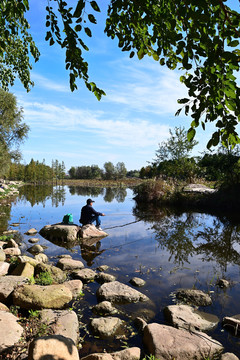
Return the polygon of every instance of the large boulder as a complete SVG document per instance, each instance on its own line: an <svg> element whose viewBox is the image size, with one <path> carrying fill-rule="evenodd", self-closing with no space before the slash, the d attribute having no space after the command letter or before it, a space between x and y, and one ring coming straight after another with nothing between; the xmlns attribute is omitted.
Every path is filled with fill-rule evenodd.
<svg viewBox="0 0 240 360"><path fill-rule="evenodd" d="M12 347L13 345L19 341L23 332L23 328L18 324L18 318L16 317L12 314L8 312L0 310L0 353L5 350Z"/></svg>
<svg viewBox="0 0 240 360"><path fill-rule="evenodd" d="M67 310L59 310L45 309L40 312L40 316L43 323L47 324L52 330L54 335L61 335L69 338L73 340L76 345L76 342L77 344L79 327L77 314L73 311Z"/></svg>
<svg viewBox="0 0 240 360"><path fill-rule="evenodd" d="M97 291L97 296L99 300L106 300L112 302L123 302L128 303L142 301L146 301L150 299L147 296L136 290L127 285L124 284L117 281L112 281L114 282L105 283L102 285L100 287Z"/></svg>
<svg viewBox="0 0 240 360"><path fill-rule="evenodd" d="M6 276L0 277L0 301L4 303L5 302L7 301L9 297L16 287L17 287L28 282L28 280L26 277L10 275L8 276Z"/></svg>
<svg viewBox="0 0 240 360"><path fill-rule="evenodd" d="M80 237L84 239L93 238L105 237L109 235L105 232L96 228L95 225L91 224L89 224L82 226L82 228L80 230Z"/></svg>
<svg viewBox="0 0 240 360"><path fill-rule="evenodd" d="M11 274L13 275L22 276L29 278L32 278L30 277L34 276L34 266L27 262L25 263L19 263L16 268L15 268Z"/></svg>
<svg viewBox="0 0 240 360"><path fill-rule="evenodd" d="M223 348L221 344L203 332L181 330L170 326L162 325L155 323L144 326L144 332L143 341L149 353L162 360L173 360L171 359L180 360L201 360L205 358L213 358L217 355L222 352Z"/></svg>
<svg viewBox="0 0 240 360"><path fill-rule="evenodd" d="M213 329L218 323L218 318L214 315L201 312L195 309L188 305L172 305L168 306L164 309L164 313L167 320L177 328L183 328L187 330L193 328L201 331L205 331Z"/></svg>
<svg viewBox="0 0 240 360"><path fill-rule="evenodd" d="M77 348L74 343L72 339L65 337L61 335L52 335L50 336L40 337L31 342L29 349L28 360L58 359L65 360L79 360L79 356Z"/></svg>
<svg viewBox="0 0 240 360"><path fill-rule="evenodd" d="M197 193L205 194L212 193L216 192L216 189L214 189L210 188L205 185L201 184L187 184L189 185L185 186L183 190L184 192Z"/></svg>
<svg viewBox="0 0 240 360"><path fill-rule="evenodd" d="M66 279L66 274L59 268L55 266L42 263L40 263L36 265L35 270L35 276L41 274L39 273L47 272L50 274L54 282L61 283L65 281Z"/></svg>
<svg viewBox="0 0 240 360"><path fill-rule="evenodd" d="M45 309L43 308L50 309L48 308L57 309L61 309L68 303L72 300L72 293L68 288L63 285L50 285L46 286L36 285L24 285L14 290L13 295L13 301L14 305L18 305L22 308L31 309Z"/></svg>
<svg viewBox="0 0 240 360"><path fill-rule="evenodd" d="M72 242L73 241L77 240L79 236L79 226L74 224L73 225L69 225L58 223L59 224L48 225L44 226L39 232L40 235L45 238L51 241L55 239L56 239L63 242L68 241Z"/></svg>

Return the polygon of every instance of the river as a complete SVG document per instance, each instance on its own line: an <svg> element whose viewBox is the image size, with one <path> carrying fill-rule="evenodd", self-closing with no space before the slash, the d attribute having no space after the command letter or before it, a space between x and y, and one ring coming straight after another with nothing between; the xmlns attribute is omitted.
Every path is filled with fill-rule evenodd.
<svg viewBox="0 0 240 360"><path fill-rule="evenodd" d="M139 289L152 300L147 309L144 304L118 305L121 312L120 317L126 321L126 330L111 342L94 338L88 328L89 319L94 316L89 308L97 303L95 293L99 285L94 282L84 287L84 297L71 305L77 312L81 323L80 334L82 341L80 356L99 351L119 350L125 346L141 345L141 338L134 326L133 320L137 315L145 314L149 321L165 323L163 312L164 307L175 303L174 292L180 288L195 288L210 292L214 304L200 310L219 316L219 325L208 334L222 343L226 351L233 352L240 358L239 338L222 327L221 322L224 316L232 316L240 313L240 287L239 283L240 255L240 221L223 214L217 215L194 212L182 212L178 209L163 208L151 209L144 207L139 208L133 199L132 189L114 188L89 188L72 186L42 187L25 186L21 188L19 196L8 204L1 206L0 227L1 232L9 228L19 230L22 237L22 252L28 254L27 250L30 245L28 241L30 237L23 234L29 229L34 227L39 231L44 225L60 222L66 213L72 213L74 222L78 223L81 208L89 197L95 199L94 208L98 211L103 212L107 215L102 218L102 228L110 235L87 249L78 245L67 249L51 243L37 234L40 239L39 244L46 247L45 253L53 263L57 263L57 256L68 253L75 259L79 259L88 267L95 269L101 265L109 265L108 273L116 276L117 280L127 284L132 277L136 276L146 280L146 285ZM231 281L231 286L227 289L221 289L215 285L218 278L224 278ZM10 225L14 223L19 223L18 228Z"/></svg>

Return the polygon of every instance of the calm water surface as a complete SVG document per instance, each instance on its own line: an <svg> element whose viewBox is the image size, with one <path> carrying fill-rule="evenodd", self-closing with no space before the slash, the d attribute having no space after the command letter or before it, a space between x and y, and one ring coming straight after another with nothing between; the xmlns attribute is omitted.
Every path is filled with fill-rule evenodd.
<svg viewBox="0 0 240 360"><path fill-rule="evenodd" d="M30 237L23 234L29 229L33 227L39 230L45 225L60 222L65 214L71 212L75 223L78 223L80 210L89 196L95 200L94 208L108 216L102 217L102 227L110 235L90 247L84 247L77 244L67 249L51 243L37 234L40 239L39 244L46 246L45 254L50 257L52 262L57 262L57 256L61 254L69 254L75 259L79 259L88 267L94 269L103 264L110 266L109 273L115 275L120 282L127 283L134 275L146 280L146 285L139 290L144 293L150 298L151 302L147 304L143 303L117 306L121 310L120 317L127 322L124 329L113 342L95 339L91 336L88 329L89 319L94 316L89 307L97 303L95 292L99 286L96 282L88 284L84 289L84 297L71 305L77 310L81 324L80 335L85 340L79 354L83 356L91 352L107 350L118 350L126 344L141 346L141 338L134 327L133 320L136 316L144 314L151 321L165 323L163 312L165 306L175 303L173 292L180 288L193 288L210 291L214 304L200 310L217 315L220 319L219 326L208 334L222 343L227 351L231 351L240 357L239 338L221 327L221 321L224 316L240 314L240 288L239 284L240 254L240 223L226 216L216 216L203 213L191 212L182 212L171 209L150 209L137 207L133 197L132 190L128 189L68 187L36 187L26 186L21 189L19 197L8 206L1 205L0 232L9 228L18 229L22 236L22 251L29 255L27 251L29 245L28 241ZM231 287L227 289L220 289L214 285L219 277L231 280ZM21 223L18 227L12 227L11 223Z"/></svg>

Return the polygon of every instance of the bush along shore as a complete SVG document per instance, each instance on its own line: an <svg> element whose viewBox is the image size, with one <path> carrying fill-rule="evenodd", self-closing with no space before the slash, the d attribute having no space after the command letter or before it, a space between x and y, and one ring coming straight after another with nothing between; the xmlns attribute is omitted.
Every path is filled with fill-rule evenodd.
<svg viewBox="0 0 240 360"><path fill-rule="evenodd" d="M107 264L94 269L85 267L81 260L75 260L69 255L60 255L53 264L44 253L44 249L38 244L37 229L30 229L27 233L31 245L28 251L32 256L21 255L20 233L16 230L5 231L0 238L0 360L7 359L35 360L46 359L79 360L85 336L90 333L93 340L102 341L118 341L122 337L124 341L125 348L118 351L107 353L84 354L81 360L104 360L177 359L197 360L210 359L239 359L233 354L222 354L225 348L218 342L206 334L217 325L220 319L214 316L209 316L196 310L199 306L207 308L213 303L209 294L199 290L187 289L182 289L176 292L176 304L165 307L164 312L165 320L164 324L150 321L156 316L151 309L152 301L144 292L145 281L139 277L118 281ZM134 331L139 333L142 343L139 347L128 347L128 341L133 330L122 318L123 308L122 303L132 303L131 307L142 303L141 312L134 320ZM89 290L89 282L99 284L96 291L97 305L92 306L85 304L84 296ZM223 318L223 326L229 326L234 331L238 331L239 320L232 317ZM78 309L87 305L91 314L84 322ZM221 280L215 285L224 289L230 285L226 280Z"/></svg>
<svg viewBox="0 0 240 360"><path fill-rule="evenodd" d="M134 199L139 204L153 204L154 206L171 205L177 206L184 209L196 209L200 211L214 211L218 212L223 210L226 211L239 211L240 201L239 193L240 189L240 184L223 184L218 187L214 183L208 184L197 183L188 184L174 181L170 179L165 180L149 180L142 183L134 188Z"/></svg>
<svg viewBox="0 0 240 360"><path fill-rule="evenodd" d="M24 183L20 181L9 181L1 179L0 180L0 199L1 199L12 196L17 195L18 195L19 191L18 190L20 186L24 185Z"/></svg>

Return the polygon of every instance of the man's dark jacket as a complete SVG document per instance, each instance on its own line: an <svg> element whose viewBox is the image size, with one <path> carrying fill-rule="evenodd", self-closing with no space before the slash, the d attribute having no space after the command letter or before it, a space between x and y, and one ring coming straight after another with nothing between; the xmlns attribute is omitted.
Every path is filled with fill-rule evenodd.
<svg viewBox="0 0 240 360"><path fill-rule="evenodd" d="M80 223L84 224L82 225L90 224L94 216L99 216L103 214L99 212L98 212L90 205L86 205L82 207L81 212Z"/></svg>

